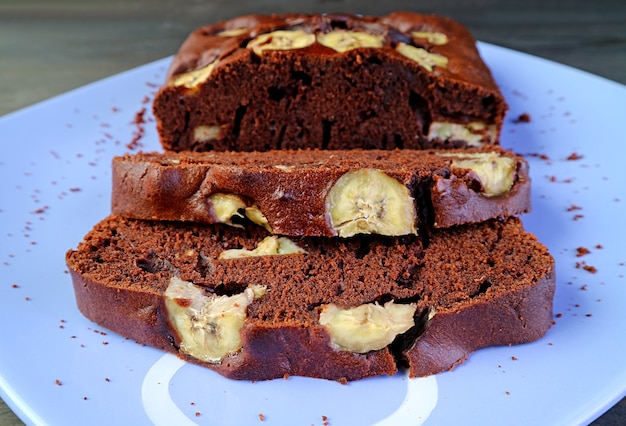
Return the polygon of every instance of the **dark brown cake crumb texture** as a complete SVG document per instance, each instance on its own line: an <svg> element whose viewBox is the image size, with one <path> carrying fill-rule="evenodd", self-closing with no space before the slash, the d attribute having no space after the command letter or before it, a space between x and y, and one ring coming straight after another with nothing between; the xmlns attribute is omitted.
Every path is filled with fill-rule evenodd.
<svg viewBox="0 0 626 426"><path fill-rule="evenodd" d="M156 94L153 109L162 145L168 151L263 151L271 149L343 149L362 148L392 149L467 146L462 137L443 140L428 134L433 121L461 124L479 122L494 126L499 134L507 107L505 100L476 48L474 39L466 28L446 18L399 11L383 17L364 17L352 15L253 15L199 28L190 35L172 61L166 80L170 82L180 74L201 68L217 60L208 80L193 88L165 84ZM245 45L257 35L292 27L313 34L342 30L384 34L381 48L359 48L340 53L317 42L305 48L289 50L267 50L259 57ZM446 57L449 64L430 71L395 50L400 42ZM437 45L412 37L411 32L420 30L445 33L451 42ZM219 126L218 136L206 140L197 140L193 131L200 126ZM250 28L246 33L232 37L218 36L224 28Z"/></svg>
<svg viewBox="0 0 626 426"><path fill-rule="evenodd" d="M361 355L331 349L326 332L318 326L319 306L333 302L342 308L376 302L416 303L418 328L395 352L410 364L410 376L423 376L450 369L462 362L475 350L486 346L526 342L539 339L552 324L552 297L554 289L553 260L545 248L523 229L518 219L499 220L433 232L426 245L419 237L386 238L373 236L347 239L293 237L294 242L306 251L307 255L267 256L229 260L217 260L224 249L243 248L251 249L268 234L260 226L241 230L226 226L211 226L130 220L112 216L95 227L76 251L69 251L67 261L73 277L78 306L86 316L105 327L145 344L176 352L169 337L163 313L157 315L169 277L175 276L202 286L219 295L242 291L249 283L261 282L268 286L266 293L249 306L246 324L242 330L243 350L218 364L208 364L184 357L213 369L228 377L255 380L300 375L344 381L383 374L395 374L396 360L388 348ZM423 331L418 329L432 307L437 313ZM494 320L500 325L498 333L487 332ZM306 361L325 359L324 363ZM142 312L155 312L146 317Z"/></svg>

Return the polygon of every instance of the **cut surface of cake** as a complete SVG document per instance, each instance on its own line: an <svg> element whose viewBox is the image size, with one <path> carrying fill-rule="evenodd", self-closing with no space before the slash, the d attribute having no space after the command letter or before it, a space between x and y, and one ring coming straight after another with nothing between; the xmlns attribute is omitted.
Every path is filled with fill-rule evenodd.
<svg viewBox="0 0 626 426"><path fill-rule="evenodd" d="M274 234L298 236L332 236L349 237L357 234L402 235L422 233L424 228L450 226L518 215L530 211L530 182L526 160L496 147L479 149L449 150L308 150L253 152L157 153L132 154L114 158L113 166L112 212L129 218L156 220L189 221L201 223L226 223L239 226L247 220L264 227Z"/></svg>
<svg viewBox="0 0 626 426"><path fill-rule="evenodd" d="M507 105L488 68L479 55L475 41L465 27L449 18L405 12L397 12L379 17L331 14L248 15L202 27L191 33L173 59L164 85L156 95L153 106L162 145L166 150L221 151L263 151L273 149L354 149L412 149L478 146L497 143Z"/></svg>
<svg viewBox="0 0 626 426"><path fill-rule="evenodd" d="M96 225L75 250L68 251L66 259L73 282L78 309L90 320L119 334L172 353L234 379L261 380L297 375L344 381L396 373L399 364L415 378L453 369L474 351L487 346L516 344L534 341L543 336L553 323L554 262L547 249L514 218L433 231L427 240L417 237L287 238L268 234L262 227L235 228L223 225L204 226L195 224L137 220L111 216Z"/></svg>

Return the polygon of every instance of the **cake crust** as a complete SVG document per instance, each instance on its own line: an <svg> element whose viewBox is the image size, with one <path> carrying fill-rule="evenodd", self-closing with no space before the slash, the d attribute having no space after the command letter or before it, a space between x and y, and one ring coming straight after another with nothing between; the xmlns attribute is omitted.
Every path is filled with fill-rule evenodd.
<svg viewBox="0 0 626 426"><path fill-rule="evenodd" d="M459 23L443 17L405 12L397 12L381 17L329 14L249 15L199 28L189 35L172 61L165 84L156 95L153 107L162 144L166 150L221 151L261 151L273 149L351 149L355 148L378 149L472 146L497 143L507 105L488 68L482 60L470 33ZM311 44L289 39L288 46L255 51L254 47L262 36L268 38L261 47L280 37L294 36L313 37ZM322 38L329 34L344 36L343 45L324 44ZM364 45L353 39L364 34Z"/></svg>
<svg viewBox="0 0 626 426"><path fill-rule="evenodd" d="M549 253L534 237L524 231L519 220L511 219L436 231L427 244L417 237L364 237L348 239L295 238L294 242L307 252L290 255L261 256L229 260L219 259L219 253L230 248L251 248L267 234L260 228L236 229L222 225L206 226L134 220L112 216L97 224L77 249L68 251L66 259L71 274L78 307L86 317L102 326L142 343L173 353L235 379L260 380L297 375L344 381L396 373L396 358L406 361L411 376L424 376L451 369L481 347L529 342L541 337L553 323L554 263ZM172 276L206 288L207 293L234 294L251 283L264 283L267 292L248 306L246 319L241 330L242 348L216 363L201 361L180 350L180 338L169 323L163 296ZM329 342L329 334L319 322L321 306L331 303L347 308L374 302L383 303L390 301L416 304L415 327L395 340L392 345L362 354L336 349Z"/></svg>

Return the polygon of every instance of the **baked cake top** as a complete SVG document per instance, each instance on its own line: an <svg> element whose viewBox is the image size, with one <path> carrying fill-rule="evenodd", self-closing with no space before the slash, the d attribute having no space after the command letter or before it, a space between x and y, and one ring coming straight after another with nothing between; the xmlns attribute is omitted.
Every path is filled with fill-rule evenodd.
<svg viewBox="0 0 626 426"><path fill-rule="evenodd" d="M344 14L319 15L315 14L255 15L243 16L198 28L189 35L174 58L168 71L166 80L172 82L181 74L200 69L217 61L221 64L237 59L240 50L249 49L258 52L265 50L289 50L297 54L336 55L352 49L378 47L386 52L416 63L435 74L478 85L490 90L498 90L489 70L479 57L474 38L464 26L453 20L442 16L420 14L409 12L397 12L381 17Z"/></svg>

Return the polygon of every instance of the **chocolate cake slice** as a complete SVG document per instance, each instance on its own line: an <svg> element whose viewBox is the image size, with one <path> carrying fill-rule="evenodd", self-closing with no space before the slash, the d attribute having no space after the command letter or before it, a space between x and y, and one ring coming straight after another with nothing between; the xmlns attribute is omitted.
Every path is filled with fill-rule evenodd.
<svg viewBox="0 0 626 426"><path fill-rule="evenodd" d="M175 354L235 379L260 380L296 375L345 381L396 373L398 364L407 365L411 376L425 376L448 370L465 360L471 352L487 346L519 344L539 339L553 323L554 261L546 249L513 218L434 231L430 238L365 236L345 239L270 236L261 226L242 229L221 225L208 226L127 219L112 215L95 226L75 250L69 250L66 258L73 282L78 309L89 319L122 335Z"/></svg>
<svg viewBox="0 0 626 426"><path fill-rule="evenodd" d="M222 152L192 153L143 153L116 157L113 162L112 210L114 214L140 219L190 221L201 223L228 223L241 226L245 217L275 234L292 235L349 237L356 234L367 233L396 236L417 233L419 228L444 227L525 213L530 210L530 182L526 160L496 147L485 149L449 150L438 151L424 150L322 150L270 151L258 153Z"/></svg>
<svg viewBox="0 0 626 426"><path fill-rule="evenodd" d="M190 34L172 61L165 83L154 99L153 107L163 148L176 151L261 151L275 149L354 149L418 149L438 147L463 147L497 143L507 106L487 67L480 57L471 34L459 23L443 17L405 12L397 12L380 17L328 14L249 15L202 27Z"/></svg>

